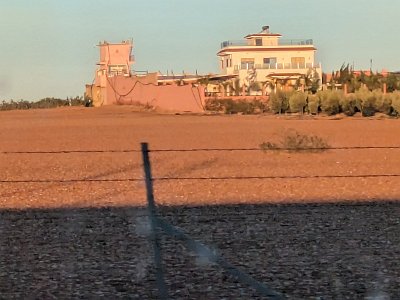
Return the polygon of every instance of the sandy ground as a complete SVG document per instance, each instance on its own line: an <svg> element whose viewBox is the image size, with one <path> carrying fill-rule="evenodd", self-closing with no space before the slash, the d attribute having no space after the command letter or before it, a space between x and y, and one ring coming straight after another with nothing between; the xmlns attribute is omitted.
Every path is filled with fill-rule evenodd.
<svg viewBox="0 0 400 300"><path fill-rule="evenodd" d="M143 179L141 152L115 153L18 154L5 152L30 151L99 150L140 150L140 142L148 142L151 149L236 148L257 148L261 142L279 140L284 132L294 129L304 134L315 134L326 139L332 147L363 146L400 146L400 120L383 118L327 118L260 116L163 115L136 112L128 107L82 108L0 112L0 207L7 208L130 205L145 205L145 191L143 181L83 182L73 181L83 179L99 180L104 179ZM154 182L155 196L158 203L167 205L184 204L261 203L292 202L330 202L354 200L400 200L400 177L387 175L400 175L400 149L350 149L346 150L332 150L322 153L276 153L257 151L159 152L150 153L154 177L187 178L172 180L160 180ZM206 180L209 177L242 177L287 177L291 178L235 179ZM386 175L381 177L356 177L360 175ZM38 180L49 180L52 182L33 182Z"/></svg>
<svg viewBox="0 0 400 300"><path fill-rule="evenodd" d="M326 139L332 147L377 146L399 147L400 120L383 118L327 118L260 116L161 115L133 111L133 107L106 107L101 109L83 108L0 112L0 299L157 299L153 253L149 237L150 223L146 212L140 142L149 142L151 149L240 148L257 148L262 142L279 140L285 131L295 129L304 134L315 134ZM165 179L153 182L160 215L195 239L203 242L238 268L290 299L399 299L400 281L399 223L400 201L400 148L387 149L366 149L332 150L322 153L302 153L247 151L151 152L151 159L154 177ZM172 299L264 299L247 285L240 283L210 261L200 251L188 251L182 243L163 234L160 242L167 290ZM132 152L94 153L14 153L34 151L82 151L134 150ZM231 177L264 177L259 179L225 179Z"/></svg>

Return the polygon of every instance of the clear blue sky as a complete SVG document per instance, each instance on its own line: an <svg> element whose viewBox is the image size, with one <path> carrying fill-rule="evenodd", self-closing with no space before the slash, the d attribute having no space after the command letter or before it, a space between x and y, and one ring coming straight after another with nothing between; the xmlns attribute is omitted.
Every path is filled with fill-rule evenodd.
<svg viewBox="0 0 400 300"><path fill-rule="evenodd" d="M216 53L222 40L240 39L247 34L261 31L261 25L270 25L271 31L283 34L285 38L312 38L318 50L317 58L322 64L325 73L340 68L343 62L354 63L356 69L369 69L372 58L374 70L385 68L394 71L400 71L399 0L336 0L332 1L320 0L200 0L58 0L0 0L0 100L11 99L37 100L46 97L62 97L83 95L84 85L92 81L98 55L97 43L101 40L116 42L129 38L134 39L134 53L137 61L133 68L137 70L162 71L168 70L205 73L218 72Z"/></svg>

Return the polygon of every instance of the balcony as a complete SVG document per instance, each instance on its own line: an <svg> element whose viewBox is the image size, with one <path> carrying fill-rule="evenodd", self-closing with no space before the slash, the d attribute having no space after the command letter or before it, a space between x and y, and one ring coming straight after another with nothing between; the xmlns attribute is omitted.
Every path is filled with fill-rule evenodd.
<svg viewBox="0 0 400 300"><path fill-rule="evenodd" d="M309 45L307 46L313 45L313 40L311 39L278 39L278 44L274 46L298 46ZM229 41L225 41L221 43L221 49L228 47L240 47L244 46L255 47L267 47L272 45L260 45L250 44L250 41L246 40L231 40Z"/></svg>
<svg viewBox="0 0 400 300"><path fill-rule="evenodd" d="M301 70L313 68L321 68L321 64L309 63L275 63L273 64L254 64L255 69L285 70ZM234 74L238 74L239 70L246 70L251 69L253 65L247 64L244 64L240 65L235 65L233 70Z"/></svg>

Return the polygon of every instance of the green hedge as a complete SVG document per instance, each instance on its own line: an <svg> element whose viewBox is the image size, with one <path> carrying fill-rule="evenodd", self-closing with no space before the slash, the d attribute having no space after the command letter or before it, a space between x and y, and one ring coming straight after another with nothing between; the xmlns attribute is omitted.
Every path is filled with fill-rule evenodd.
<svg viewBox="0 0 400 300"><path fill-rule="evenodd" d="M0 105L0 110L18 110L33 109L48 108L52 108L64 106L69 106L71 103L71 106L80 106L85 105L85 100L81 97L77 97L69 99L49 98L45 98L35 102L31 102L23 100L16 101L12 100L8 101L3 101Z"/></svg>
<svg viewBox="0 0 400 300"><path fill-rule="evenodd" d="M249 101L243 99L235 100L229 98L227 99L211 99L206 102L205 107L206 110L216 112L223 112L227 114L235 114L239 113L246 114L253 114L266 112L268 109L267 103L256 99Z"/></svg>

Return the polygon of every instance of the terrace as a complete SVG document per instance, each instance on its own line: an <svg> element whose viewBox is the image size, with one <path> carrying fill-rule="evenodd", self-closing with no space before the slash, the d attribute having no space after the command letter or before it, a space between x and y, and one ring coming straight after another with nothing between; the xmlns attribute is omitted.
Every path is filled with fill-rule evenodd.
<svg viewBox="0 0 400 300"><path fill-rule="evenodd" d="M309 45L313 45L313 40L311 39L279 39L277 43L277 46L292 46L290 45L296 46ZM235 47L240 46L238 47L247 46L254 47L271 46L269 45L261 45L263 44L257 45L252 44L247 40L230 40L226 41L221 42L221 50L222 48L231 47Z"/></svg>

